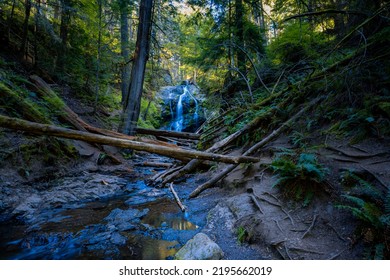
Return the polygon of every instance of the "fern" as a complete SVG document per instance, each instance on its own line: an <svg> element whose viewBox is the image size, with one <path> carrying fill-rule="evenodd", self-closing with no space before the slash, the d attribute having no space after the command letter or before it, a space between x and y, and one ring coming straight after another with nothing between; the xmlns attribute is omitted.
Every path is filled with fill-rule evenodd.
<svg viewBox="0 0 390 280"><path fill-rule="evenodd" d="M374 204L357 197L346 195L342 196L352 204L356 205L354 206L349 206L345 205L339 206L339 208L344 209L346 209L352 212L354 216L367 223L371 226L373 226L377 229L383 229L383 225L380 218L381 216L381 210Z"/></svg>
<svg viewBox="0 0 390 280"><path fill-rule="evenodd" d="M348 187L353 187L350 190L350 194L341 196L345 199L345 203L341 205L336 205L340 209L344 209L350 212L361 221L363 226L362 233L367 232L372 232L374 237L373 240L369 240L370 244L367 257L374 259L382 259L390 257L390 248L384 244L389 244L389 238L388 234L390 230L390 190L384 195L372 185L355 174L350 171L342 173L342 183Z"/></svg>
<svg viewBox="0 0 390 280"><path fill-rule="evenodd" d="M297 200L303 200L303 205L307 206L313 198L315 189L313 187L321 185L324 180L328 170L318 163L315 155L303 153L298 156L289 150L279 154L277 158L272 162L271 167L278 176L274 186L282 188L288 194L289 194Z"/></svg>

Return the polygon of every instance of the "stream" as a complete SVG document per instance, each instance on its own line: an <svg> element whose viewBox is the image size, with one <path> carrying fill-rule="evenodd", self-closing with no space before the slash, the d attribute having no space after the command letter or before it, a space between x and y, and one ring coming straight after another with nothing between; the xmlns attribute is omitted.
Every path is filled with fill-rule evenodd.
<svg viewBox="0 0 390 280"><path fill-rule="evenodd" d="M33 215L27 215L28 219L17 217L0 224L0 259L141 259L172 259L176 252L206 224L206 211L192 208L196 213L188 212L183 213L175 202L171 193L166 189L156 189L145 184L143 180L134 179L124 184L120 191L105 196L62 204L57 204L56 207L37 208ZM81 182L87 180L81 176L72 179ZM144 168L142 174L146 176L151 170ZM117 178L122 182L124 178Z"/></svg>

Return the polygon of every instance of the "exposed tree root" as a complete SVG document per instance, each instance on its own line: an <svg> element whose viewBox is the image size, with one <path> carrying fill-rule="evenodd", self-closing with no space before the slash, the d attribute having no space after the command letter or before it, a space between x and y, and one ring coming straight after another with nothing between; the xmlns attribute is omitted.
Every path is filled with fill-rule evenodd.
<svg viewBox="0 0 390 280"><path fill-rule="evenodd" d="M314 214L311 224L309 227L304 233L301 237L301 239L305 238L307 234L311 233L310 232L313 228L315 224L316 220L318 216L318 214Z"/></svg>

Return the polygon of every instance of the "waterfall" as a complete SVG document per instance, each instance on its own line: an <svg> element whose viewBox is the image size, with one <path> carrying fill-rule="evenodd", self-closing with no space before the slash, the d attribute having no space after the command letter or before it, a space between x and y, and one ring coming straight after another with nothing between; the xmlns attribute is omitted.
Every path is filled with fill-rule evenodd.
<svg viewBox="0 0 390 280"><path fill-rule="evenodd" d="M176 110L176 119L174 123L174 130L177 131L182 131L183 127L183 123L184 119L183 114L183 106L182 102L184 97L186 94L186 90L184 90L183 93L179 97Z"/></svg>
<svg viewBox="0 0 390 280"><path fill-rule="evenodd" d="M173 130L178 131L182 131L184 127L183 128L184 123L183 106L183 102L187 96L191 97L194 101L195 105L195 111L193 115L193 119L197 125L199 116L198 115L198 102L196 98L190 92L188 84L187 84L183 86L183 93L179 96L176 108L176 117L173 123Z"/></svg>

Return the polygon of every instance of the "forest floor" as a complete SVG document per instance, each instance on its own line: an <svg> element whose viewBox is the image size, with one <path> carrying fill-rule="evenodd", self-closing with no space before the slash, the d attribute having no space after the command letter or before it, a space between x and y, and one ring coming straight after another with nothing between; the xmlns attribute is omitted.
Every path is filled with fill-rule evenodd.
<svg viewBox="0 0 390 280"><path fill-rule="evenodd" d="M222 248L225 259L363 259L365 255L365 244L373 238L369 232L359 232L359 222L348 212L338 208L340 194L344 192L339 179L340 171L353 170L358 174L363 174L381 188L387 188L390 181L389 155L389 140L368 139L351 146L346 139L326 138L326 148L318 149L316 153L320 162L330 170L326 188L317 191L307 207L285 196L279 188L273 187L276 181L274 174L267 166L271 163L276 152L291 147L288 135L283 135L263 148L257 156L261 157L261 164L241 165L213 188L205 191L197 198L188 199L189 194L200 184L206 181L215 173L221 171L225 165L221 164L210 171L189 176L173 185L188 209L187 213L181 214L168 190L143 185L139 188L140 181L146 181L157 172L163 171L158 167L141 167L144 161L154 161L172 163L169 159L140 152L136 152L131 158L125 159L120 150L104 145L103 150L81 141L71 141L79 156L69 159L58 157L48 160L41 150L51 141L46 137L38 137L2 130L0 139L3 161L0 167L0 221L3 225L0 234L4 234L11 223L14 227L12 234L21 238L16 243L8 238L8 243L0 246L6 252L1 258L14 258L12 254L16 244L24 244L23 250L28 250L42 239L42 235L31 238L31 234L42 233L43 228L59 232L61 223L70 219L67 226L78 228L74 236L84 236L79 232L86 223L77 221L77 215L68 213L82 204L115 198L136 189L136 196L131 198L135 205L146 205L144 214L137 213L137 218L144 218L147 211L158 211L159 207L151 205L162 198L170 200L169 211L180 225L166 227L163 217L158 226L149 218L140 223L143 229L138 226L129 227L143 233L148 232L149 240L157 236L166 243L158 244L171 248L160 252L158 256L148 253L137 252L137 248L122 240L124 235L127 239L135 238L122 233L116 236L111 229L117 225L95 229L103 238L108 238L113 244L122 246L115 258L169 258L183 245L198 232L204 232ZM116 201L113 207L88 205L88 223L97 224L118 209L131 209ZM65 92L63 97L67 104L84 119L97 126L102 124L89 113L92 109ZM104 150L121 159L122 164L115 164L108 158L104 158ZM54 213L47 214L43 211L48 208L66 211L56 218ZM312 145L322 143L322 138L312 139ZM109 258L113 257L99 254L91 258ZM61 243L65 251L64 238L61 234ZM136 182L136 187L129 187L129 182ZM64 253L63 258L75 257ZM46 232L45 243L49 243ZM80 238L79 244L87 240ZM87 254L81 257L87 258L92 256ZM182 226L186 230L177 230ZM54 246L58 246L58 237ZM102 209L102 214L95 211ZM53 229L52 223L58 224ZM43 257L37 253L36 258ZM125 243L127 249L122 248Z"/></svg>

